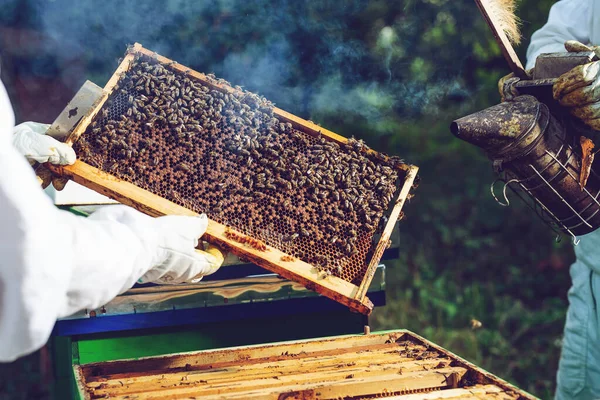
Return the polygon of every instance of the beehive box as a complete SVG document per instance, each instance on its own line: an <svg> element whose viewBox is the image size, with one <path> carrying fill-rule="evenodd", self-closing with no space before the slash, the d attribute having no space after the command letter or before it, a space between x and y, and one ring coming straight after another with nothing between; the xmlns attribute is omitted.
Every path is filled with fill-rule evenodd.
<svg viewBox="0 0 600 400"><path fill-rule="evenodd" d="M405 330L364 335L357 335L265 345L186 353L141 359L106 362L75 366L75 373L81 397L87 399L108 397L118 399L172 399L187 398L218 399L347 399L392 398L399 400L468 399L484 399L523 400L536 398L419 336Z"/></svg>
<svg viewBox="0 0 600 400"><path fill-rule="evenodd" d="M344 138L277 108L264 98L231 86L225 81L193 71L135 44L105 87L103 99L76 127L68 141L73 144L80 160L75 165L57 169L62 175L151 215L207 213L210 219L206 237L209 242L366 314L373 308L366 291L416 176L417 168L406 164L400 159L376 153L359 141Z"/></svg>

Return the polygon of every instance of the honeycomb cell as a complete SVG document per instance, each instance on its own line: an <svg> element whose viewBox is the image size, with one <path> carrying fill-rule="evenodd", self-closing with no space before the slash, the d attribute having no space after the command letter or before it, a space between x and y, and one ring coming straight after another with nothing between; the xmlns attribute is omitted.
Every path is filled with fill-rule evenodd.
<svg viewBox="0 0 600 400"><path fill-rule="evenodd" d="M313 136L295 128L292 124L274 117L272 104L258 95L244 91L226 93L209 88L206 83L180 73L151 59L139 57L121 78L107 101L74 147L81 160L196 212L205 212L214 220L281 250L322 270L358 285L362 280L376 244L375 239L383 228L393 204L392 199L404 175L400 160L373 152L360 141L352 139L341 145L320 136Z"/></svg>

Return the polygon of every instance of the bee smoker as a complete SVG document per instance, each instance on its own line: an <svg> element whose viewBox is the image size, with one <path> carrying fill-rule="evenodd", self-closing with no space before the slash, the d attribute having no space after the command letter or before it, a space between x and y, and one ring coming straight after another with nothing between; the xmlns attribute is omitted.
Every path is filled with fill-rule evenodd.
<svg viewBox="0 0 600 400"><path fill-rule="evenodd" d="M579 179L582 162L579 139L582 135L595 141L598 132L588 128L571 116L555 102L552 96L552 86L557 77L575 66L593 61L594 52L577 53L556 53L539 55L531 79L521 80L513 78L509 90L516 95L509 100L454 121L450 128L455 136L483 149L491 160L495 171L500 176L491 186L492 195L501 205L508 206L507 189L511 189L534 210L547 223L556 231L568 234L573 237L589 233L600 227L600 178L597 163L592 165L591 173L585 187L581 189ZM501 200L495 193L495 184L503 183Z"/></svg>

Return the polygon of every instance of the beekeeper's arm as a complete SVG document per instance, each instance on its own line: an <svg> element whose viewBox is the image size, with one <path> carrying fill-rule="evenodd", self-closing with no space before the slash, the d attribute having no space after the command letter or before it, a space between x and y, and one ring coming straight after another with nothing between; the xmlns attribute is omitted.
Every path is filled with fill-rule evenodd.
<svg viewBox="0 0 600 400"><path fill-rule="evenodd" d="M598 26L594 22L594 7L593 0L562 0L553 5L550 11L548 21L542 28L534 33L527 51L527 68L534 67L537 56L544 53L571 51L575 52L595 50L598 43L590 43L592 32ZM553 87L554 98L574 116L595 130L600 130L600 62L595 61L587 64L578 66L558 78Z"/></svg>
<svg viewBox="0 0 600 400"><path fill-rule="evenodd" d="M10 361L40 348L47 341L56 319L82 309L99 307L130 287L142 276L142 281L164 281L172 283L194 280L217 269L205 258L197 255L194 249L207 224L206 217L173 217L151 218L125 206L112 206L101 210L88 218L78 217L68 212L57 210L40 188L33 172L26 160L11 143L14 125L14 116L4 87L0 82L0 344L0 362ZM67 153L56 155L64 150L58 146L47 149L48 138L29 135L30 144L20 148L32 150L28 157L44 156L44 149L50 151L49 162L74 162Z"/></svg>
<svg viewBox="0 0 600 400"><path fill-rule="evenodd" d="M583 43L589 43L590 39L590 30L592 16L591 3L594 0L562 0L557 2L551 7L547 23L532 35L530 44L527 50L527 57L526 70L534 67L537 56L544 53L565 52L564 42L571 40L576 40Z"/></svg>
<svg viewBox="0 0 600 400"><path fill-rule="evenodd" d="M585 43L589 42L590 32L592 0L560 0L551 7L547 23L533 34L527 50L527 55L526 70L529 72L535 65L536 58L541 54L546 53L564 52L565 48L564 43L570 40L575 40ZM512 100L518 93L513 85L520 80L513 75L512 73L500 79L498 86L502 101L508 100Z"/></svg>

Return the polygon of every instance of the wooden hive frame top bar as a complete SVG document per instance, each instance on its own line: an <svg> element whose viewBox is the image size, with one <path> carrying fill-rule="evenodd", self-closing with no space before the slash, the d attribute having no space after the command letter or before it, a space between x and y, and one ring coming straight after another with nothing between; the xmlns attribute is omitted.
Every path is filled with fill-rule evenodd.
<svg viewBox="0 0 600 400"><path fill-rule="evenodd" d="M210 219L204 239L213 244L293 281L297 281L306 287L339 302L360 313L369 314L373 306L366 294L378 263L386 247L395 224L400 216L403 205L415 180L418 168L410 165L402 165L405 175L391 214L377 245L360 286L356 285L334 276L325 276L310 264L292 257L269 245L265 251L261 251L228 238L224 233L231 232L244 238L243 234ZM122 203L133 207L144 213L154 216L169 215L199 215L194 212L159 196L78 160L73 166L51 167L55 172ZM79 122L66 142L72 145L84 133L113 91L123 73L127 72L137 56L142 55L152 58L163 64L169 64L171 68L199 80L204 84L214 89L222 91L234 91L231 87L215 83L204 74L191 70L149 50L136 43L127 54L105 87L103 96L97 105ZM320 135L338 143L345 143L347 139L308 121L304 120L278 108L274 108L274 116L284 122L290 122L295 128L313 136Z"/></svg>

